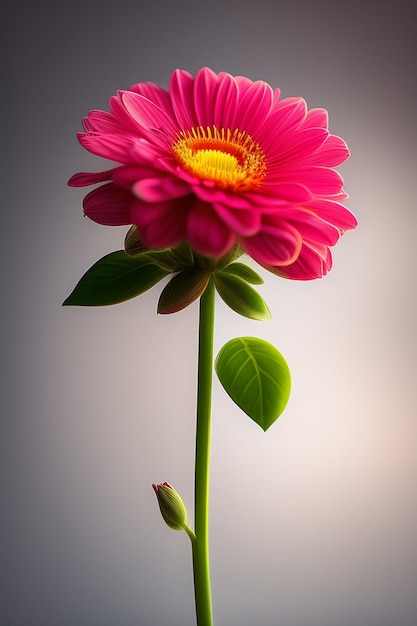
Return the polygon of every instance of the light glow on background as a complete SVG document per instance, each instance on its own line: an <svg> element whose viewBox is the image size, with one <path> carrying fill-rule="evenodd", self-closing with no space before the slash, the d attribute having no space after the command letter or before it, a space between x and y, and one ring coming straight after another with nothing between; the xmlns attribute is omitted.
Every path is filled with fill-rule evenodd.
<svg viewBox="0 0 417 626"><path fill-rule="evenodd" d="M259 323L238 316L217 300L216 351L233 336L255 335L273 342L289 361L294 385L287 410L266 435L232 403L216 380L214 391L211 509L211 548L215 626L414 626L417 620L416 464L416 333L415 86L415 3L405 1L352 3L262 0L258 2L154 2L151 7L132 2L56 5L52 2L8 4L8 114L4 122L11 170L6 182L5 270L7 294L4 306L5 356L3 436L5 451L6 626L186 626L194 621L191 558L187 535L170 531L161 519L151 483L167 480L180 492L192 516L197 324L198 304L170 317L155 315L160 286L128 304L98 309L59 307L85 270L102 255L122 247L126 229L101 227L82 217L81 201L86 190L68 189L65 182L76 171L105 169L105 162L84 152L74 139L83 115L91 108L105 108L115 90L146 79L164 85L176 66L194 72L203 65L263 80L282 89L283 97L304 96L309 106L329 108L331 131L346 139L353 156L341 169L360 226L336 247L334 269L324 280L307 283L285 281L264 272L265 284L260 290L272 312L273 322Z"/></svg>

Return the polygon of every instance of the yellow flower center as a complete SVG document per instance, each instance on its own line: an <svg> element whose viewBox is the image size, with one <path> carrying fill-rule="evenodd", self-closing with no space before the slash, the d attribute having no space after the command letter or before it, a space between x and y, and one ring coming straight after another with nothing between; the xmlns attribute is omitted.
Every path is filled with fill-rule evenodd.
<svg viewBox="0 0 417 626"><path fill-rule="evenodd" d="M259 144L253 140L251 136L243 131L212 127L204 127L200 126L187 131L183 131L179 133L172 149L180 165L186 172L203 180L212 181L221 188L231 188L235 190L244 190L259 184L265 176L266 166L265 154Z"/></svg>

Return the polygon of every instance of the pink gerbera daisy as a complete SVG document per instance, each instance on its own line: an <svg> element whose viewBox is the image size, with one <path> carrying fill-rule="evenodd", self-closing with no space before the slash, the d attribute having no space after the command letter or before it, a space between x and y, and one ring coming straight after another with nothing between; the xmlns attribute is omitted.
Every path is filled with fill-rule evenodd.
<svg viewBox="0 0 417 626"><path fill-rule="evenodd" d="M342 139L329 133L327 112L323 109L308 109L303 98L279 99L279 89L273 89L266 83L203 68L194 77L180 69L172 74L168 91L152 83L139 83L109 99L111 112L93 110L83 122L85 131L77 136L83 147L93 153L121 164L102 173L77 173L68 183L77 186L105 183L91 191L84 199L84 214L98 223L108 225L136 225L142 242L151 249L171 248L186 240L197 253L213 257L222 257L237 244L261 265L283 277L306 280L321 277L331 268L331 248L345 231L356 227L356 219L341 203L347 196L343 189L343 180L335 168L348 158L350 152Z"/></svg>

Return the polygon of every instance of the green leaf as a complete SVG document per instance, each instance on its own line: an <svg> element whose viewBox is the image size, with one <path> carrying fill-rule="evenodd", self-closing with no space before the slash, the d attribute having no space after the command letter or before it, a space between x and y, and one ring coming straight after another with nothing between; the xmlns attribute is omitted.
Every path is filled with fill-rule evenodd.
<svg viewBox="0 0 417 626"><path fill-rule="evenodd" d="M249 283L254 284L263 284L264 282L263 278L254 270L246 264L238 262L234 262L226 267L221 271L234 276L238 277Z"/></svg>
<svg viewBox="0 0 417 626"><path fill-rule="evenodd" d="M290 371L284 358L274 346L264 340L252 337L241 337L233 339L225 344L220 351L215 362L215 370L222 385L234 402L265 431L281 415L287 404L290 395L291 383Z"/></svg>
<svg viewBox="0 0 417 626"><path fill-rule="evenodd" d="M103 306L115 304L131 299L143 293L152 287L169 273L158 266L145 254L135 257L131 257L121 250L108 254L94 264L82 277L73 291L64 302L63 305L95 306Z"/></svg>
<svg viewBox="0 0 417 626"><path fill-rule="evenodd" d="M271 319L271 315L269 309L264 300L257 291L241 278L227 273L223 270L215 272L215 285L219 294L226 304L236 312L246 317L257 320L266 321Z"/></svg>
<svg viewBox="0 0 417 626"><path fill-rule="evenodd" d="M210 278L210 273L198 269L194 267L183 271L174 276L162 291L158 304L158 313L163 314L168 314L177 312L183 309L200 297L206 288Z"/></svg>

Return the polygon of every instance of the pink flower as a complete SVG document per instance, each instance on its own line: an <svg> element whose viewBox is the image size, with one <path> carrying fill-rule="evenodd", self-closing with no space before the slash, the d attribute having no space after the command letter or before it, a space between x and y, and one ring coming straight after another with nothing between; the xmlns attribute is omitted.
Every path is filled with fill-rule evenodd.
<svg viewBox="0 0 417 626"><path fill-rule="evenodd" d="M180 69L172 74L168 91L152 83L138 83L110 98L110 112L92 110L83 121L85 132L79 133L78 138L83 147L93 153L121 164L102 173L78 173L68 181L72 187L106 183L93 189L84 199L84 213L98 223L108 225L136 225L143 243L153 249L173 247L187 239L195 251L207 256L221 257L237 244L260 264L275 273L288 278L305 280L321 277L331 268L331 248L346 230L356 228L356 218L340 203L348 197L343 188L343 180L335 168L348 158L350 152L342 139L329 133L327 113L324 109L309 109L302 98L279 99L279 89L273 89L266 83L203 68L194 77Z"/></svg>

